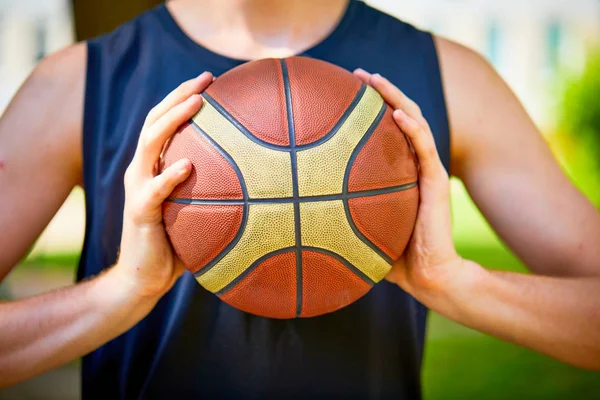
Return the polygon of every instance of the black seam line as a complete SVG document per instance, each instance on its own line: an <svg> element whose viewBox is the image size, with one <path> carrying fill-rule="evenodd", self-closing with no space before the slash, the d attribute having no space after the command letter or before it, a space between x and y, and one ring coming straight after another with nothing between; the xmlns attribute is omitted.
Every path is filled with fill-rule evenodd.
<svg viewBox="0 0 600 400"><path fill-rule="evenodd" d="M213 294L215 294L220 297L232 289L241 281L256 269L261 263L274 256L286 253L290 253L296 251L296 246L276 250L264 255L253 262L250 266L223 288ZM371 286L375 286L375 282L371 279L363 272L347 260L338 254L325 249L307 246L303 246L302 250L315 252L331 256L343 264L348 269L366 283Z"/></svg>
<svg viewBox="0 0 600 400"><path fill-rule="evenodd" d="M286 61L280 58L280 64L281 64L286 102L286 109L288 125L288 130L290 146L290 154L292 174L293 196L294 218L295 229L296 267L296 318L300 317L302 310L302 253L301 248L302 244L301 235L300 207L299 198L298 168L297 164L296 143L294 118L292 104L292 97L289 77L289 73Z"/></svg>
<svg viewBox="0 0 600 400"><path fill-rule="evenodd" d="M272 144L262 140L257 137L250 132L250 130L243 125L236 119L221 105L213 98L206 92L201 95L211 105L225 118L237 129L249 139L254 142L261 146L274 150L278 151L282 151L289 152L289 146L284 146Z"/></svg>
<svg viewBox="0 0 600 400"><path fill-rule="evenodd" d="M345 194L325 195L315 196L299 197L297 200L293 198L279 198L257 199L241 200L243 199L198 199L176 198L168 198L164 201L181 204L194 205L230 205L257 204L283 204L292 203L296 201L300 203L341 200L389 194L409 190L418 186L418 182L412 182L407 184L379 189L353 192Z"/></svg>
<svg viewBox="0 0 600 400"><path fill-rule="evenodd" d="M348 191L349 175L356 158L366 143L371 137L376 129L379 125L387 109L387 105L384 101L377 116L365 134L361 139L355 148L348 162L344 177L343 188L343 194L347 195ZM348 198L347 197L343 199L343 203L347 219L349 224L356 236L373 250L390 265L393 263L393 259L367 238L356 226L350 211Z"/></svg>
<svg viewBox="0 0 600 400"><path fill-rule="evenodd" d="M273 150L280 151L289 151L291 147L272 144L262 140L252 134L248 128L247 128L230 114L227 110L206 92L201 95L210 104L225 118L250 140L260 145ZM363 83L352 101L344 113L331 130L324 136L318 140L308 144L295 146L296 150L303 150L319 146L334 136L349 117L356 107L362 98L367 88L367 85ZM291 100L289 104L291 108Z"/></svg>
<svg viewBox="0 0 600 400"><path fill-rule="evenodd" d="M244 201L240 204L244 206L241 224L233 240L215 257L199 271L194 274L197 277L199 277L207 272L212 268L236 246L244 233L248 218L249 207L247 187L243 176L239 167L231 156L213 139L205 132L191 119L190 124L194 130L211 143L214 147L230 164L234 170L239 180Z"/></svg>
<svg viewBox="0 0 600 400"><path fill-rule="evenodd" d="M255 261L239 275L224 287L218 291L213 294L220 296L226 293L237 285L241 281L245 278L259 266L263 262L268 259L277 255L296 251L296 246L290 247L282 248L266 254L259 258Z"/></svg>
<svg viewBox="0 0 600 400"><path fill-rule="evenodd" d="M301 150L316 147L322 144L327 141L331 138L338 132L341 127L347 120L354 110L362 98L367 88L366 84L362 83L360 88L354 98L340 118L331 130L324 136L318 140L314 142L303 145L296 146L297 149Z"/></svg>

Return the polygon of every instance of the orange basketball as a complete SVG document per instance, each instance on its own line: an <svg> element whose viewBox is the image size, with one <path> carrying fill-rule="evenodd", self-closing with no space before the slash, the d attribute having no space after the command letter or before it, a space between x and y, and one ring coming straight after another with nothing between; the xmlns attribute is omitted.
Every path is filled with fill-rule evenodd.
<svg viewBox="0 0 600 400"><path fill-rule="evenodd" d="M189 158L194 166L191 176L174 191L163 207L165 226L175 251L202 286L229 304L249 313L274 318L311 317L335 311L357 300L384 278L406 247L415 223L418 204L417 166L406 138L392 119L392 112L377 92L346 70L322 61L299 57L285 59L267 59L246 63L221 76L206 90L201 111L175 134L164 151L161 164L163 169L182 158Z"/></svg>

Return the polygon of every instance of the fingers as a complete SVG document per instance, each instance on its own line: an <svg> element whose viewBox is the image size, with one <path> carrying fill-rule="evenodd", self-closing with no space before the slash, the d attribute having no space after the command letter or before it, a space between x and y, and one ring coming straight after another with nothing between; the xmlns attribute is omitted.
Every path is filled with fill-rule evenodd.
<svg viewBox="0 0 600 400"><path fill-rule="evenodd" d="M192 163L187 159L181 159L168 167L163 172L151 180L149 187L150 192L148 200L150 204L147 205L152 208L160 205L169 197L177 185L178 185L188 178L192 169Z"/></svg>
<svg viewBox="0 0 600 400"><path fill-rule="evenodd" d="M202 98L200 94L214 80L211 73L203 73L198 77L182 84L150 111L140 134L137 148L132 161L125 172L124 178L125 194L125 213L130 219L140 224L157 224L162 222L161 204L171 193L176 186L188 178L192 168L189 160L181 160L169 167L158 176L155 168L161 152L166 142L184 123L188 121L200 110L202 103Z"/></svg>
<svg viewBox="0 0 600 400"><path fill-rule="evenodd" d="M204 72L196 78L186 81L168 95L155 107L148 114L138 142L135 159L136 163L144 172L152 174L155 164L166 141L175 133L178 128L200 110L202 99L199 93L208 87L214 78L210 72Z"/></svg>
<svg viewBox="0 0 600 400"><path fill-rule="evenodd" d="M369 81L371 74L361 68L359 68L355 70L354 73L358 78L366 84L369 84Z"/></svg>
<svg viewBox="0 0 600 400"><path fill-rule="evenodd" d="M378 91L385 101L394 109L401 109L415 120L422 123L426 123L422 115L420 107L395 86L390 81L378 74L371 74L360 68L354 71L354 74L365 83L368 84Z"/></svg>
<svg viewBox="0 0 600 400"><path fill-rule="evenodd" d="M138 146L137 155L141 162L144 170L149 171L153 171L155 165L166 142L177 130L180 126L189 120L200 110L202 103L202 97L198 94L194 94L186 100L176 105L167 112L155 122L152 126L145 128L142 132Z"/></svg>
<svg viewBox="0 0 600 400"><path fill-rule="evenodd" d="M387 103L395 109L401 109L408 115L419 123L426 123L423 117L419 106L385 78L378 74L371 75L369 82L371 86L378 91Z"/></svg>
<svg viewBox="0 0 600 400"><path fill-rule="evenodd" d="M353 72L357 77L377 90L388 104L395 110L393 114L394 119L403 132L407 135L414 149L419 162L422 177L434 177L439 178L447 175L439 157L432 132L427 122L423 116L420 107L390 82L378 74L371 74L359 68Z"/></svg>
<svg viewBox="0 0 600 400"><path fill-rule="evenodd" d="M144 126L151 126L159 119L171 109L178 104L184 101L194 94L198 94L204 91L213 81L213 75L209 72L204 72L197 77L183 83L168 95L157 105L150 111L146 119Z"/></svg>
<svg viewBox="0 0 600 400"><path fill-rule="evenodd" d="M447 175L439 157L433 136L428 126L424 126L406 113L402 109L398 109L393 112L393 117L396 123L409 139L415 151L419 164L422 178L439 178Z"/></svg>

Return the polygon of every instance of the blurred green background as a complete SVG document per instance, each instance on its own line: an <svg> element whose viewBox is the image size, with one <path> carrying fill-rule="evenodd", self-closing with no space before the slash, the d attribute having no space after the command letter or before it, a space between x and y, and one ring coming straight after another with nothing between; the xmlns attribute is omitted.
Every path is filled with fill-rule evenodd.
<svg viewBox="0 0 600 400"><path fill-rule="evenodd" d="M600 26L600 8L597 0L574 0L570 2L533 0L526 5L521 1L496 2L483 0L465 0L460 2L445 0L371 0L371 4L418 25L471 46L486 55L515 91L537 123L562 166L573 181L596 205L600 206ZM436 314L430 313L424 364L424 391L426 400L461 399L600 399L600 374L574 368L533 352L460 326ZM0 14L17 16L1 19L0 27L0 112L24 77L40 58L74 40L70 4L65 0L44 1L47 13L27 7L42 3L31 0L0 0ZM79 189L74 191L40 239L30 255L0 286L0 299L21 298L72 283L83 235L84 219L83 192ZM460 254L487 267L526 273L525 267L498 239L473 204L461 183L452 180L452 202L455 242ZM79 365L75 362L67 366L0 392L0 399L79 399Z"/></svg>
<svg viewBox="0 0 600 400"><path fill-rule="evenodd" d="M429 328L425 359L424 378L425 399L596 399L600 398L600 374L572 367L518 346L510 344L461 326L432 312L429 319ZM546 135L556 156L571 179L596 206L600 207L600 53L593 50L589 53L581 73L562 78L562 86L556 109L556 130ZM461 255L489 268L526 273L527 269L500 241L478 211L460 182L454 179L452 191L452 205L455 243Z"/></svg>

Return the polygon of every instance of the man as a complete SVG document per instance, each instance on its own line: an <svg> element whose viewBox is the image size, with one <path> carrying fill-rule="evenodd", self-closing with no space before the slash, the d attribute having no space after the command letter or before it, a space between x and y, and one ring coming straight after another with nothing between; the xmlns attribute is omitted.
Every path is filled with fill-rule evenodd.
<svg viewBox="0 0 600 400"><path fill-rule="evenodd" d="M0 121L0 244L0 272L4 277L23 256L75 184L86 189L87 217L86 237L76 285L33 298L0 304L0 386L10 385L84 355L83 378L83 398L307 397L311 396L419 398L426 307L473 328L528 347L580 367L600 370L600 215L563 174L525 111L496 73L481 57L458 44L426 34L354 0L174 0L145 14L104 37L77 45L44 59L18 93ZM154 169L164 142L201 107L200 94L213 79L208 69L217 76L245 60L294 54L318 57L348 69L378 90L393 108L396 122L411 140L420 163L420 207L416 228L406 253L386 279L363 298L341 311L317 318L280 321L256 317L229 307L199 287L172 253L162 225L161 204L175 186L193 173L189 160L181 160L159 176ZM493 228L535 274L527 275L489 271L457 255L451 239L448 171L461 179ZM162 100L180 81L188 80Z"/></svg>

